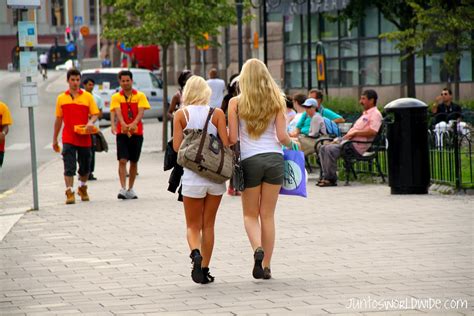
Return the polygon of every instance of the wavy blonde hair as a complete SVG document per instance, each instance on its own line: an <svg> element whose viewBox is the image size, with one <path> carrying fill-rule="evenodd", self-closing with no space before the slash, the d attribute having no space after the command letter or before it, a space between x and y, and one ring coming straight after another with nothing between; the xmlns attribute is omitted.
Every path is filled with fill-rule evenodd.
<svg viewBox="0 0 474 316"><path fill-rule="evenodd" d="M184 105L209 105L210 98L212 91L206 81L201 77L196 75L192 75L187 81L184 87L182 96Z"/></svg>
<svg viewBox="0 0 474 316"><path fill-rule="evenodd" d="M239 79L239 87L241 91L238 103L238 116L246 121L247 132L249 133L250 137L255 139L260 137L267 128L269 123L273 120L278 112L285 113L286 109L285 100L278 86L271 76L267 68L264 63L257 59L249 59L244 63Z"/></svg>

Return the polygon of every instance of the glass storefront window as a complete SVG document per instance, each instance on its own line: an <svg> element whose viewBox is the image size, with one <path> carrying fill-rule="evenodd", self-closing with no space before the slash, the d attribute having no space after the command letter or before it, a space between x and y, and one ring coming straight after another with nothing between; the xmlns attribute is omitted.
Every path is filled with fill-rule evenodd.
<svg viewBox="0 0 474 316"><path fill-rule="evenodd" d="M363 37L375 37L379 35L378 24L378 9L375 7L370 7L366 9L365 16L361 24L360 36Z"/></svg>
<svg viewBox="0 0 474 316"><path fill-rule="evenodd" d="M381 53L384 54L399 54L400 51L395 47L398 42L399 41L390 41L386 39L382 39L381 42Z"/></svg>
<svg viewBox="0 0 474 316"><path fill-rule="evenodd" d="M378 57L371 57L367 58L362 58L361 60L360 69L361 81L361 85L377 85L379 82L379 61Z"/></svg>
<svg viewBox="0 0 474 316"><path fill-rule="evenodd" d="M284 37L285 43L286 45L291 44L296 44L301 42L300 35L302 31L300 27L300 16L296 15L292 15L288 16L285 16L284 21L285 19L285 25L284 29L285 31Z"/></svg>
<svg viewBox="0 0 474 316"><path fill-rule="evenodd" d="M426 83L434 83L441 82L442 80L442 71L443 71L442 67L443 63L442 56L441 54L434 54L431 56L426 56L425 72L426 78Z"/></svg>
<svg viewBox="0 0 474 316"><path fill-rule="evenodd" d="M369 40L364 40L360 41L360 48L361 54L362 56L373 55L378 55L378 40L376 39L373 39Z"/></svg>
<svg viewBox="0 0 474 316"><path fill-rule="evenodd" d="M323 14L321 17L322 17L321 26L321 39L324 40L337 40L338 38L338 26L337 22L328 21L330 20ZM337 13L335 12L329 12L329 14L333 16L337 15Z"/></svg>
<svg viewBox="0 0 474 316"><path fill-rule="evenodd" d="M340 71L341 76L340 81L342 86L355 86L359 84L359 71L358 62L357 58L353 58L351 59L342 59L341 62L341 73Z"/></svg>
<svg viewBox="0 0 474 316"><path fill-rule="evenodd" d="M471 81L473 80L472 71L473 73L472 60L472 55L471 51L464 51L463 54L460 64L460 81Z"/></svg>
<svg viewBox="0 0 474 316"><path fill-rule="evenodd" d="M393 56L389 57L382 57L381 62L381 72L382 84L399 84L401 81L401 75L400 60L398 56Z"/></svg>
<svg viewBox="0 0 474 316"><path fill-rule="evenodd" d="M338 87L340 82L339 77L339 60L335 59L336 60L327 60L326 63L326 74L327 82L329 87Z"/></svg>
<svg viewBox="0 0 474 316"><path fill-rule="evenodd" d="M424 82L423 71L423 57L415 57L415 83L422 83Z"/></svg>
<svg viewBox="0 0 474 316"><path fill-rule="evenodd" d="M324 42L323 44L326 55L326 58L337 58L338 56L338 45L339 45L337 41L333 42ZM316 45L313 45L313 51L316 55Z"/></svg>
<svg viewBox="0 0 474 316"><path fill-rule="evenodd" d="M356 57L358 53L357 52L357 47L358 49L357 42L358 41L341 41L340 43L341 53L341 57Z"/></svg>
<svg viewBox="0 0 474 316"><path fill-rule="evenodd" d="M299 62L293 62L289 63L285 63L285 87L288 88L300 88L304 87L304 82L302 82L302 74L301 63Z"/></svg>
<svg viewBox="0 0 474 316"><path fill-rule="evenodd" d="M343 20L345 21L340 21L340 38L357 38L358 36L358 28L356 27L350 29L350 25L351 21L349 20Z"/></svg>
<svg viewBox="0 0 474 316"><path fill-rule="evenodd" d="M299 60L302 58L301 55L301 46L299 45L292 45L290 46L286 46L285 49L285 60L288 61L294 61Z"/></svg>
<svg viewBox="0 0 474 316"><path fill-rule="evenodd" d="M381 33L385 33L392 32L397 30L397 27L391 22L384 18L384 17L381 13Z"/></svg>

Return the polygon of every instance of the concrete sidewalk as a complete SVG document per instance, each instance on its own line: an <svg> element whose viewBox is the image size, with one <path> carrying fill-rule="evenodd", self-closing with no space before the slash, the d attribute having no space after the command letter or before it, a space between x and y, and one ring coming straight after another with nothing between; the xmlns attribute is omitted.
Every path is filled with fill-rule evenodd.
<svg viewBox="0 0 474 316"><path fill-rule="evenodd" d="M272 268L274 278L267 281L252 279L252 252L244 230L239 197L224 196L216 223L216 240L211 270L216 279L215 284L195 285L190 278L190 263L182 204L176 201L177 196L166 191L169 173L163 173L163 155L161 151L161 124L156 121L147 121L145 125L145 142L136 185L138 200L121 201L116 198L119 187L114 140L107 131L111 151L98 154L95 174L99 180L89 183L91 202L65 206L64 201L63 166L59 157L42 168L39 173L41 211L23 213L32 205L31 183L25 183L0 199L0 221L6 226L20 218L0 244L0 315L60 315L83 313L92 315L145 314L240 314L305 314L410 315L414 314L473 315L473 197L432 195L412 196L391 196L388 186L359 184L321 189L309 183L307 199L281 195L276 212L277 238Z"/></svg>

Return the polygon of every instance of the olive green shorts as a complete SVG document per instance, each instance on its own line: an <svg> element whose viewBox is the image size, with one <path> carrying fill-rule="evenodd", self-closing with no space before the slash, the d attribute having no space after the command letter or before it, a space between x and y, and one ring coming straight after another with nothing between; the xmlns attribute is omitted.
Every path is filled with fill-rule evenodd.
<svg viewBox="0 0 474 316"><path fill-rule="evenodd" d="M242 161L243 172L244 176L244 184L245 188L250 188L258 186L264 182L269 184L282 185L284 176L284 162L283 155L279 153L263 153L248 158Z"/></svg>

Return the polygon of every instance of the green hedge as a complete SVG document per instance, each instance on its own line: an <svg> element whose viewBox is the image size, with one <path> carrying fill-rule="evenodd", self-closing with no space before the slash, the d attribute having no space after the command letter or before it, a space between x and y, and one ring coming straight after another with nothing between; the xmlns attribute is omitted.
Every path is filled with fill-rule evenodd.
<svg viewBox="0 0 474 316"><path fill-rule="evenodd" d="M349 97L329 97L324 103L327 107L336 112L342 115L349 115L360 114L362 108L357 99ZM458 103L464 108L469 110L474 111L474 99L469 100L462 100ZM382 111L385 104L379 104L377 108ZM432 100L430 101L425 101L431 108Z"/></svg>

